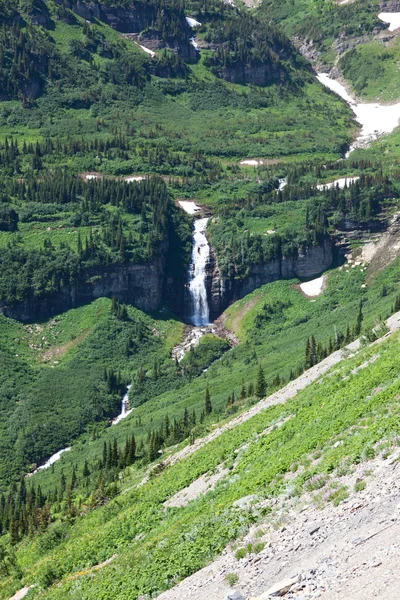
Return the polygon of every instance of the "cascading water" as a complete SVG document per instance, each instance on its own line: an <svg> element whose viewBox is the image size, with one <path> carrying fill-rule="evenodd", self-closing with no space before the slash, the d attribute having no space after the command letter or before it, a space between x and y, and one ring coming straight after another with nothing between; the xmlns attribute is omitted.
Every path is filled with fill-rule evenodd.
<svg viewBox="0 0 400 600"><path fill-rule="evenodd" d="M111 424L114 425L118 423L132 412L133 409L129 409L129 390L131 387L131 385L127 385L127 390L125 394L122 399L121 406L121 412L117 417L112 420Z"/></svg>
<svg viewBox="0 0 400 600"><path fill-rule="evenodd" d="M195 220L195 226L193 236L193 246L191 262L189 266L188 303L187 318L188 322L196 326L200 326L209 325L209 309L206 285L206 267L209 260L210 252L210 248L205 233L207 226L208 218L203 218Z"/></svg>

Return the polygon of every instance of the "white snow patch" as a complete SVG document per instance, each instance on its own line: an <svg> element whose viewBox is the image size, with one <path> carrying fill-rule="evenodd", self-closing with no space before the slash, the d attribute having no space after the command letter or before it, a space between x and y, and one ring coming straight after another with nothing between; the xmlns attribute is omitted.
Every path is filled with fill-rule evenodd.
<svg viewBox="0 0 400 600"><path fill-rule="evenodd" d="M189 214L192 215L196 214L197 212L201 210L201 206L200 208L195 202L191 201L179 201L179 204L184 211Z"/></svg>
<svg viewBox="0 0 400 600"><path fill-rule="evenodd" d="M356 139L346 156L346 157L355 149L368 147L370 143L381 135L386 133L390 133L398 126L400 117L400 103L390 105L381 105L377 103L361 103L357 104L342 85L338 81L334 80L326 73L322 73L317 75L318 80L324 85L335 92L349 104L362 128L360 134Z"/></svg>
<svg viewBox="0 0 400 600"><path fill-rule="evenodd" d="M99 178L101 176L97 174L88 174L83 177L88 181L89 180L94 180Z"/></svg>
<svg viewBox="0 0 400 600"><path fill-rule="evenodd" d="M379 19L385 23L389 23L389 27L388 28L390 32L394 31L400 27L400 12L396 12L390 13L383 12L378 15Z"/></svg>
<svg viewBox="0 0 400 600"><path fill-rule="evenodd" d="M263 164L263 161L259 160L251 159L247 159L240 162L240 165L253 166L258 166Z"/></svg>
<svg viewBox="0 0 400 600"><path fill-rule="evenodd" d="M156 53L150 49L147 48L142 45L139 44L140 48L145 52L152 56L153 58L156 54Z"/></svg>
<svg viewBox="0 0 400 600"><path fill-rule="evenodd" d="M197 27L201 25L201 23L194 19L190 17L186 17L186 20L188 24L191 28L193 28Z"/></svg>
<svg viewBox="0 0 400 600"><path fill-rule="evenodd" d="M310 297L315 297L320 295L322 291L322 288L324 280L324 275L318 278L311 281L300 284L300 288L304 294Z"/></svg>
<svg viewBox="0 0 400 600"><path fill-rule="evenodd" d="M328 183L320 184L316 186L319 190L328 189L330 189L334 187L339 186L340 189L344 188L346 185L348 186L354 182L360 179L360 176L355 176L357 177L340 178Z"/></svg>
<svg viewBox="0 0 400 600"><path fill-rule="evenodd" d="M145 180L146 177L144 176L130 176L132 177L128 177L124 178L125 183L138 182Z"/></svg>

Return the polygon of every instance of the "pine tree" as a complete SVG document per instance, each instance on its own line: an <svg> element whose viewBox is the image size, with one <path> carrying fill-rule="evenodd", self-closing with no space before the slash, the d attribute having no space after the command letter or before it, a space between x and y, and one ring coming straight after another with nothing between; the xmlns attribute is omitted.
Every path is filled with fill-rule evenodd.
<svg viewBox="0 0 400 600"><path fill-rule="evenodd" d="M209 387L207 383L205 398L205 414L208 415L212 413L212 405L210 396Z"/></svg>
<svg viewBox="0 0 400 600"><path fill-rule="evenodd" d="M264 372L261 363L260 363L258 368L255 389L255 395L260 399L264 397L266 393L266 382Z"/></svg>
<svg viewBox="0 0 400 600"><path fill-rule="evenodd" d="M355 328L355 334L356 336L360 335L361 331L362 324L363 320L362 301L363 300L360 300L358 316L357 315L357 320Z"/></svg>
<svg viewBox="0 0 400 600"><path fill-rule="evenodd" d="M136 458L136 443L134 435L133 434L129 442L129 446L127 458L127 464L130 465L134 463Z"/></svg>
<svg viewBox="0 0 400 600"><path fill-rule="evenodd" d="M90 472L88 465L87 459L85 459L83 471L83 475L85 478L90 476L91 473Z"/></svg>

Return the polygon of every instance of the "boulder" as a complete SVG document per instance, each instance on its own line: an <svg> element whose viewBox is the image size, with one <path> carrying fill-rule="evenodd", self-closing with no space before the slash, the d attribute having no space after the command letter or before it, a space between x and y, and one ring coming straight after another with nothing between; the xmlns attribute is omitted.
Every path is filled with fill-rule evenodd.
<svg viewBox="0 0 400 600"><path fill-rule="evenodd" d="M255 600L267 600L272 597L278 597L283 596L290 591L291 587L298 582L298 576L293 577L285 579L275 584Z"/></svg>
<svg viewBox="0 0 400 600"><path fill-rule="evenodd" d="M245 596L240 592L236 590L230 590L225 597L225 600L245 600Z"/></svg>

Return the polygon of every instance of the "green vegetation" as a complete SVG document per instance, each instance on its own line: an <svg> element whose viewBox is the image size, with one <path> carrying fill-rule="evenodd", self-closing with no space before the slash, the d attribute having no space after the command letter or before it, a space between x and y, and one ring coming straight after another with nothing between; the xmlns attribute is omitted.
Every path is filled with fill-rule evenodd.
<svg viewBox="0 0 400 600"><path fill-rule="evenodd" d="M388 45L374 41L368 44L363 44L346 53L339 61L339 66L345 78L351 85L357 95L368 100L378 99L382 102L391 102L399 98L400 94L400 89L397 76L398 68L398 63L400 59L400 47L399 40L396 38Z"/></svg>
<svg viewBox="0 0 400 600"><path fill-rule="evenodd" d="M294 482L298 494L303 489L327 489L326 502L338 503L347 496L346 487L330 485L331 478L343 463L359 462L378 441L391 439L398 434L398 381L392 374L398 370L398 340L396 336L377 347L368 348L299 394L284 407L278 406L267 409L231 431L227 431L183 461L162 470L141 487L134 486L142 477L141 470L128 468L120 482L122 492L104 506L85 514L87 509L62 526L53 523L42 537L16 547L16 560L23 564L24 582L41 582L32 595L47 598L73 597L77 590L89 598L105 595L118 583L118 597L122 598L128 593L154 593L165 588L202 566L231 540L241 534L256 517L252 511L239 510L233 506L234 501L251 493L262 499L272 498L281 492L285 483L282 475L291 470L292 463L303 464L305 468ZM203 474L235 458L235 465L227 478L212 492L180 509L164 509L163 502ZM116 551L118 556L111 565L90 573L90 567L112 556ZM11 574L3 583L3 597L19 584ZM265 428L285 418L285 423L266 434ZM310 458L317 449L320 456L319 462L310 465ZM378 354L365 370L356 368ZM248 443L249 447L237 457L235 450ZM321 485L316 486L309 482L318 475L321 479ZM60 578L63 582L61 586L47 587ZM134 540L140 531L140 540Z"/></svg>
<svg viewBox="0 0 400 600"><path fill-rule="evenodd" d="M341 37L347 39L358 40L364 36L368 36L388 27L378 19L379 3L375 0L360 3L354 2L343 5L333 0L321 3L317 3L309 0L287 0L278 3L273 0L263 0L258 10L261 15L267 15L273 19L274 23L279 24L290 38L297 37L308 42L312 42L320 57L327 64L332 66L336 57L335 41Z"/></svg>
<svg viewBox="0 0 400 600"><path fill-rule="evenodd" d="M377 20L377 3L351 4L265 1L253 12L214 0L155 0L82 2L74 14L65 0L0 0L0 308L7 311L23 307L25 321L36 320L29 308L98 283L104 271L122 274L158 264L164 304L151 316L134 307L136 296L97 299L71 311L54 304L40 323L23 324L0 314L0 598L7 599L23 585L37 584L28 597L50 599L122 600L157 594L203 566L273 510L267 501L283 493L290 477L292 493L313 495L321 503L340 504L350 493L339 477L353 464L385 452L398 434L398 335L370 349L367 344L386 332L383 320L400 308L400 259L379 272L359 262L335 267L325 275L323 294L310 300L299 290L299 280L279 281L260 287L228 308L215 330L223 326L237 336L237 346L209 333L179 361L172 359L174 346L181 343L186 326L165 306L179 307L191 245L191 219L176 206L179 199L194 200L212 212L208 231L220 272L227 282L245 281L251 267L296 256L301 250L353 236L348 245L357 253L363 234L382 230L398 207L399 190L398 133L343 161L355 127L349 107L321 86L286 35L312 41L323 63L335 62L334 42L343 34L346 39L370 38L384 26ZM373 41L346 52L339 65L359 93L371 98L385 89L385 100L397 95L393 66L397 58L397 42L384 47ZM285 404L272 406L216 436L214 431L360 335L363 349ZM224 474L213 490L178 508L164 502L205 474ZM346 175L359 177L352 185L323 190L320 185ZM236 546L236 559L263 551L263 542ZM53 452L71 446L52 467L34 472ZM116 425L111 425L128 391L130 415ZM248 158L263 158L257 167L238 164ZM192 29L185 20L188 14L202 23ZM227 573L226 583L237 584L237 574ZM173 459L175 450L187 452L181 462ZM156 48L153 58L138 46ZM353 490L364 490L365 480L359 480ZM244 507L238 500L250 496L254 499ZM208 444L198 441L212 432ZM202 50L194 50L192 35Z"/></svg>
<svg viewBox="0 0 400 600"><path fill-rule="evenodd" d="M247 276L249 266L262 264L281 257L297 256L299 248L323 243L334 230L345 230L355 226L360 229L379 228L382 210L387 209L394 204L399 195L396 182L383 175L377 164L375 176L361 172L358 180L342 189L336 188L321 190L310 180L302 185L301 177L303 166L289 170L289 184L282 190L274 189L278 179L271 176L230 205L221 207L209 228L210 236L218 257L222 275L230 277L243 278ZM362 163L354 163L354 168L363 167Z"/></svg>

